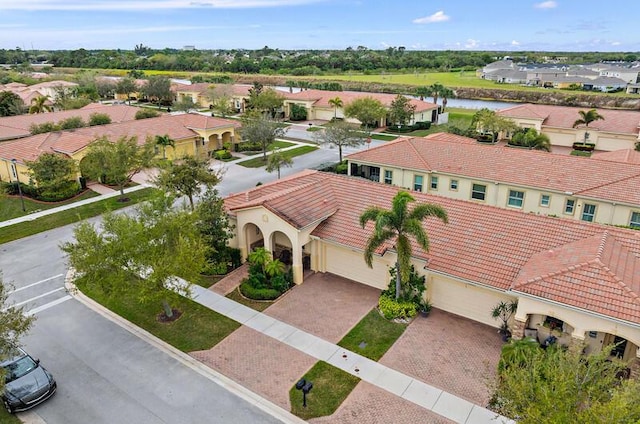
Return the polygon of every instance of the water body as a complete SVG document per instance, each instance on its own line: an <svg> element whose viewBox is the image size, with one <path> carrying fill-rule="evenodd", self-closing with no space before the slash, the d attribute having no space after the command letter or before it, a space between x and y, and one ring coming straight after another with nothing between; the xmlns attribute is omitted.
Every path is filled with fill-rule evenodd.
<svg viewBox="0 0 640 424"><path fill-rule="evenodd" d="M447 99L447 107L473 109L479 109L486 108L492 110L499 110L515 106L522 103L485 100L461 99L449 98L451 99ZM275 88L280 91L289 92L289 87L277 86ZM299 88L293 88L292 91L296 93L302 90ZM439 98L438 102L441 106L443 101ZM432 101L432 98L426 98L425 101Z"/></svg>

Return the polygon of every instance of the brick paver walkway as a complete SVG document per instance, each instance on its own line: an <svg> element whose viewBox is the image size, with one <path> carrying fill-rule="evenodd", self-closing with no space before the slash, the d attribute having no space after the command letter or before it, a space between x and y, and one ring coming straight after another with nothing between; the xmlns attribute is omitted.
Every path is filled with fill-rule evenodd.
<svg viewBox="0 0 640 424"><path fill-rule="evenodd" d="M358 424L362 423L373 424L415 424L419 423L440 424L449 424L454 422L441 416L366 382L360 382L353 391L333 415L309 420L313 424ZM308 401L312 402L314 398L310 397Z"/></svg>
<svg viewBox="0 0 640 424"><path fill-rule="evenodd" d="M303 284L295 287L284 297L266 310L266 314L331 342L336 343L377 304L380 290L328 273L316 273L308 277Z"/></svg>
<svg viewBox="0 0 640 424"><path fill-rule="evenodd" d="M247 327L243 326L230 335L213 348L207 351L191 352L193 357L288 411L290 411L289 390L302 375L316 363L316 359L272 338Z"/></svg>
<svg viewBox="0 0 640 424"><path fill-rule="evenodd" d="M192 356L235 381L284 408L290 411L289 389L316 363L316 359L265 335L243 326L208 351L191 352ZM334 343L338 342L353 326L377 304L379 290L330 274L317 273L308 277L303 284L296 287L264 312L269 315ZM224 295L234 281L240 282L242 273L237 270L231 275L212 286L211 290Z"/></svg>
<svg viewBox="0 0 640 424"><path fill-rule="evenodd" d="M210 290L222 295L226 295L232 291L238 286L239 286L243 279L248 276L248 271L249 267L247 262L227 275L215 284L210 287Z"/></svg>
<svg viewBox="0 0 640 424"><path fill-rule="evenodd" d="M383 364L477 404L486 406L489 398L487 384L494 376L503 342L494 328L434 308L428 318L417 317L408 327L404 333L379 362Z"/></svg>

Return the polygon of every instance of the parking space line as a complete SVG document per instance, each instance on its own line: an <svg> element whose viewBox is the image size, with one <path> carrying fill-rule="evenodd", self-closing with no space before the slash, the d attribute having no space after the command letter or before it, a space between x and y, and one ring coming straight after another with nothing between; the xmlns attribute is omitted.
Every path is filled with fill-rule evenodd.
<svg viewBox="0 0 640 424"><path fill-rule="evenodd" d="M7 293L7 295L9 295L35 286L64 276L64 274L60 274L53 276L22 287L19 288Z"/></svg>
<svg viewBox="0 0 640 424"><path fill-rule="evenodd" d="M18 307L35 300L42 298L59 291L64 290L65 290L65 287L60 287L58 288L50 291L37 296L31 298L13 305L14 307Z"/></svg>
<svg viewBox="0 0 640 424"><path fill-rule="evenodd" d="M61 298L60 298L48 303L32 309L26 312L26 315L34 315L45 310L62 303L73 298L71 295L67 295Z"/></svg>

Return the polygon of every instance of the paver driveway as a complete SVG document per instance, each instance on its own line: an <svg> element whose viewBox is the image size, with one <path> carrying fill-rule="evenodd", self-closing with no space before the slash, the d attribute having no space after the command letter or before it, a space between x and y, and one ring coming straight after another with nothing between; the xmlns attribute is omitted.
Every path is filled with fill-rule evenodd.
<svg viewBox="0 0 640 424"><path fill-rule="evenodd" d="M190 353L197 359L285 409L290 410L288 390L315 363L316 359L269 337L243 326L210 350ZM263 312L268 315L306 331L333 343L337 342L377 304L379 290L330 274L317 273L308 277L302 285L295 287L280 300Z"/></svg>
<svg viewBox="0 0 640 424"><path fill-rule="evenodd" d="M433 309L428 318L417 317L379 362L481 406L486 406L490 395L486 383L494 377L503 343L495 328L436 309Z"/></svg>

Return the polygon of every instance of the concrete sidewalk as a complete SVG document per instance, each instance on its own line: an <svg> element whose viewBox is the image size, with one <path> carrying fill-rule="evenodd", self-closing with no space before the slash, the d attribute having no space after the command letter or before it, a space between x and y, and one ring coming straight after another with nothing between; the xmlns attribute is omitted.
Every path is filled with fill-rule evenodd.
<svg viewBox="0 0 640 424"><path fill-rule="evenodd" d="M408 375L399 372L299 329L199 286L193 285L191 299L200 304L232 319L250 328L311 356L318 360L322 360L351 374L358 377L364 381L455 422L463 424L482 424L513 423L515 422L452 394L431 386Z"/></svg>
<svg viewBox="0 0 640 424"><path fill-rule="evenodd" d="M80 206L97 202L106 199L120 196L120 191L115 191L110 193L109 193L72 203L53 208L40 211L16 218L0 222L0 228L6 227L23 222L32 221L45 216L57 213L58 212L73 209ZM125 194L137 191L149 187L146 185L139 185L137 186L131 187L124 190Z"/></svg>

